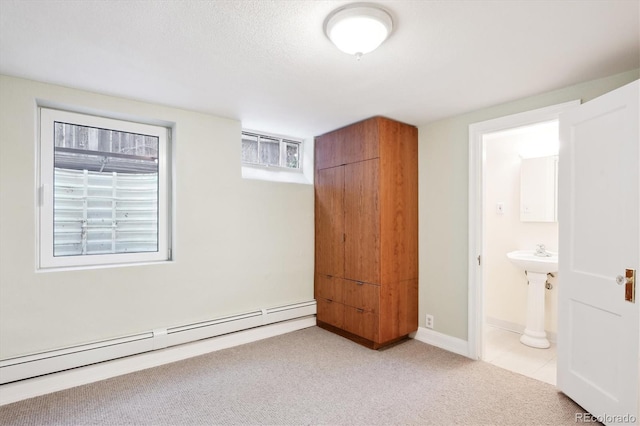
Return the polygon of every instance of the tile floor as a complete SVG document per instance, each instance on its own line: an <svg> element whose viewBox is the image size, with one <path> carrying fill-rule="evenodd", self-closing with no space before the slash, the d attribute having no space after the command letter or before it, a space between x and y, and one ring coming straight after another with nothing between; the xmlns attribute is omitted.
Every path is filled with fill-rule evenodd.
<svg viewBox="0 0 640 426"><path fill-rule="evenodd" d="M508 370L545 382L555 386L556 382L556 370L557 360L555 343L551 343L551 347L547 349L539 349L526 346L519 342L520 334L485 324L484 337L484 352L482 360Z"/></svg>

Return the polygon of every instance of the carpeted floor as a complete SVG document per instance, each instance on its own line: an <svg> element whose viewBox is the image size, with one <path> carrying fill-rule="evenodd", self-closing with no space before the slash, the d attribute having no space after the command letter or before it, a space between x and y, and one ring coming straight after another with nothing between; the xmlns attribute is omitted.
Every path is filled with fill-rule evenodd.
<svg viewBox="0 0 640 426"><path fill-rule="evenodd" d="M575 414L585 411L552 386L479 361L473 361L414 340L407 341L382 351L374 351L318 328L313 327L253 343L7 405L0 407L0 425L204 425L229 424L272 425L289 424L372 425L376 424L467 425L550 425L575 424Z"/></svg>

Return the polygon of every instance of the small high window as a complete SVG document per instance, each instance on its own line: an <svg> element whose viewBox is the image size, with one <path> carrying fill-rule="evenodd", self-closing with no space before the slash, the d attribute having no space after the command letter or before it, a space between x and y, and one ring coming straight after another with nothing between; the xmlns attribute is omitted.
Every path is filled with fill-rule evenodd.
<svg viewBox="0 0 640 426"><path fill-rule="evenodd" d="M301 152L302 142L297 140L268 135L247 131L242 131L242 161L245 165L269 167L277 167L297 170L301 169Z"/></svg>
<svg viewBox="0 0 640 426"><path fill-rule="evenodd" d="M168 128L44 108L41 108L40 167L39 268L82 266L169 260L169 228L168 139Z"/></svg>

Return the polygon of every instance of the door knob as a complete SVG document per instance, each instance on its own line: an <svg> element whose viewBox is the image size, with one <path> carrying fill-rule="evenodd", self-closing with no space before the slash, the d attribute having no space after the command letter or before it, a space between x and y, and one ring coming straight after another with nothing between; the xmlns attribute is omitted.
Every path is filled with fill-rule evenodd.
<svg viewBox="0 0 640 426"><path fill-rule="evenodd" d="M616 278L616 282L618 285L622 285L627 283L628 282L632 281L631 280L630 278L627 278L621 275L618 275Z"/></svg>

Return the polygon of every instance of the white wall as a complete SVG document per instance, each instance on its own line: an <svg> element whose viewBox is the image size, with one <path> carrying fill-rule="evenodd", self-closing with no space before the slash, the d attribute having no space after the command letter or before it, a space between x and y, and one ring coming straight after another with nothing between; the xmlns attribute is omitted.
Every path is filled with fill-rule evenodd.
<svg viewBox="0 0 640 426"><path fill-rule="evenodd" d="M563 88L539 95L517 100L433 122L419 127L419 318L421 327L425 325L425 313L434 314L434 331L467 341L468 309L468 182L469 160L469 125L475 123L578 99L587 101L624 85L639 78L640 72L636 69L624 73Z"/></svg>
<svg viewBox="0 0 640 426"><path fill-rule="evenodd" d="M313 189L311 185L279 183L242 179L240 164L240 122L204 114L91 93L0 75L0 359L52 349L259 309L313 299ZM35 200L37 124L37 103L38 99L65 105L175 123L175 262L163 264L73 271L36 272L36 211Z"/></svg>
<svg viewBox="0 0 640 426"><path fill-rule="evenodd" d="M485 182L485 203L484 207L485 231L484 265L485 317L489 321L496 320L524 327L526 323L527 287L527 280L523 271L511 263L506 257L506 253L516 250L527 249L535 249L536 244L544 244L549 251L558 251L558 222L521 222L520 217L520 173L521 165L520 150L522 135L504 135L485 139L485 160L484 164ZM553 289L545 291L545 330L556 333L557 327L557 282L555 277L549 281L553 284ZM504 203L503 215L497 212L497 203Z"/></svg>

